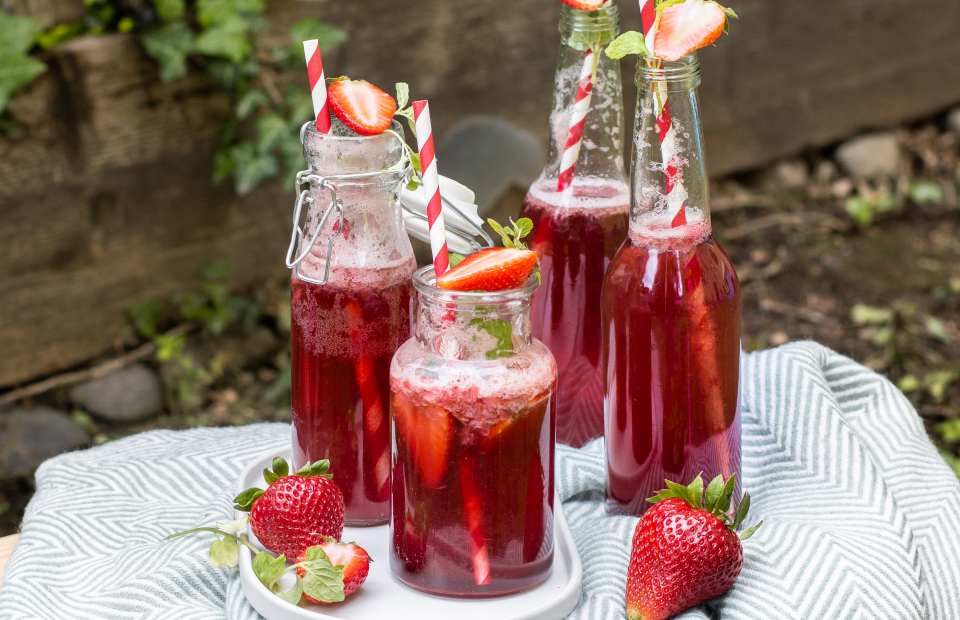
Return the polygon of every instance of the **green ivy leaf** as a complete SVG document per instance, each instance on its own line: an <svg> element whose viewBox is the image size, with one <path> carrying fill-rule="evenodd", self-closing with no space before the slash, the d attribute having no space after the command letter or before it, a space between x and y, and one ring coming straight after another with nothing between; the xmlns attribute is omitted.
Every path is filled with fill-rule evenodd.
<svg viewBox="0 0 960 620"><path fill-rule="evenodd" d="M229 147L223 146L218 149L215 156L214 167L213 182L217 184L234 172L234 164Z"/></svg>
<svg viewBox="0 0 960 620"><path fill-rule="evenodd" d="M179 19L184 15L186 8L185 0L153 0L153 4L160 19L165 22L173 21Z"/></svg>
<svg viewBox="0 0 960 620"><path fill-rule="evenodd" d="M4 50L0 49L0 113L4 110L13 93L18 89L29 82L38 75L46 71L47 67L44 63L25 55L21 52Z"/></svg>
<svg viewBox="0 0 960 620"><path fill-rule="evenodd" d="M193 34L185 22L181 21L175 21L144 33L141 37L146 53L160 65L160 76L163 81L169 81L183 77L187 72L186 60L188 55L194 51L196 41Z"/></svg>
<svg viewBox="0 0 960 620"><path fill-rule="evenodd" d="M234 171L236 190L239 195L245 195L249 193L263 180L275 177L279 171L279 165L275 156L271 154L258 154L253 144L246 142L231 148L231 155L235 165Z"/></svg>
<svg viewBox="0 0 960 620"><path fill-rule="evenodd" d="M38 20L25 16L9 15L0 9L0 52L26 53L33 45L37 37L44 29L43 24ZM4 65L0 64L4 69Z"/></svg>
<svg viewBox="0 0 960 620"><path fill-rule="evenodd" d="M247 37L249 26L245 20L234 14L232 17L216 23L202 32L196 39L196 51L205 55L227 59L235 63L240 63L249 56L252 47Z"/></svg>
<svg viewBox="0 0 960 620"><path fill-rule="evenodd" d="M256 110L258 106L266 106L270 104L270 100L266 92L261 89L255 89L249 91L240 98L235 107L235 114L238 119L242 120L247 118Z"/></svg>
<svg viewBox="0 0 960 620"><path fill-rule="evenodd" d="M309 563L306 568L306 575L303 579L303 591L309 596L317 600L329 603L342 601L345 599L342 568L334 567L324 551L319 545L307 548L305 560Z"/></svg>
<svg viewBox="0 0 960 620"><path fill-rule="evenodd" d="M257 133L257 152L261 155L268 153L276 147L283 139L289 135L289 132L286 120L277 113L269 113L258 119L256 123Z"/></svg>
<svg viewBox="0 0 960 620"><path fill-rule="evenodd" d="M298 56L302 56L303 52L302 42L309 40L316 39L318 43L318 47L321 52L329 50L347 41L349 37L348 33L340 28L320 21L314 18L304 18L297 21L290 29L290 36L294 43L294 47Z"/></svg>
<svg viewBox="0 0 960 620"><path fill-rule="evenodd" d="M239 556L239 547L237 542L231 538L225 538L221 540L215 540L211 545L209 551L209 558L212 565L217 566L231 567L236 566Z"/></svg>
<svg viewBox="0 0 960 620"><path fill-rule="evenodd" d="M209 27L227 22L239 17L240 14L259 15L265 11L265 0L197 0L196 8L197 22L204 27Z"/></svg>
<svg viewBox="0 0 960 620"><path fill-rule="evenodd" d="M59 24L37 35L36 42L42 49L47 50L55 46L73 39L84 33L88 29L84 20L76 20L76 21Z"/></svg>
<svg viewBox="0 0 960 620"><path fill-rule="evenodd" d="M629 31L622 34L606 47L605 54L612 59L619 59L631 54L646 56L651 55L645 43L644 37L641 33L634 31Z"/></svg>
<svg viewBox="0 0 960 620"><path fill-rule="evenodd" d="M512 322L502 319L485 319L477 318L470 321L470 325L478 327L497 339L497 343L495 347L486 352L487 359L496 359L513 355L514 352L512 340Z"/></svg>

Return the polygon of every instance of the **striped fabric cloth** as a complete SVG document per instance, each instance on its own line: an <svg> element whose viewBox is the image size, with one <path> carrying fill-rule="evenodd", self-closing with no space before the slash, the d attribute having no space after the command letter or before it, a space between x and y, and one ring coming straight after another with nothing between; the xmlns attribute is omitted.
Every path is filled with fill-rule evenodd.
<svg viewBox="0 0 960 620"><path fill-rule="evenodd" d="M750 522L763 518L766 524L745 545L745 565L739 580L727 595L680 616L681 620L846 619L948 620L959 617L960 592L960 484L932 447L915 412L896 388L880 376L819 345L802 343L744 357L743 468L745 487L753 497ZM37 472L37 492L27 511L20 542L9 564L0 595L0 620L43 618L253 620L259 618L243 598L236 569L213 568L206 560L206 537L185 537L159 544L164 534L230 518L234 483L242 467L256 456L290 441L288 425L265 424L238 428L151 432L50 460ZM637 519L603 516L603 442L597 441L580 450L558 447L557 484L584 566L583 594L572 620L607 620L625 618L623 598L630 540Z"/></svg>

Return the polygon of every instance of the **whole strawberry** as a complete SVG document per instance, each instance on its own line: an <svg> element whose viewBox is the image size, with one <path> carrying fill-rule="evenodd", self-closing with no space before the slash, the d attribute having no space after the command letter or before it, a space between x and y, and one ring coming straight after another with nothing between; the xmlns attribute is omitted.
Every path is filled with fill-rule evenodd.
<svg viewBox="0 0 960 620"><path fill-rule="evenodd" d="M732 586L741 571L743 560L742 541L750 537L763 522L746 530L738 537L735 531L745 519L750 503L749 494L745 493L733 519L727 516L735 483L735 475L725 480L718 475L707 487L705 500L702 478L698 476L688 487L667 481L668 488L649 500L656 505L645 513L634 532L626 590L626 607L629 620L663 620L722 594Z"/></svg>
<svg viewBox="0 0 960 620"><path fill-rule="evenodd" d="M263 475L269 486L266 491L258 488L248 489L235 498L235 509L250 512L250 525L254 533L266 549L289 558L296 558L308 548L324 542L324 536L339 540L343 532L344 504L341 491L327 473L330 461L324 460L312 464L308 463L296 474L288 475L288 466L285 460L279 457L272 460L273 472L266 468Z"/></svg>
<svg viewBox="0 0 960 620"><path fill-rule="evenodd" d="M353 542L349 543L337 542L332 539L317 546L321 548L335 569L342 571L344 597L351 595L363 584L368 575L370 560L367 551ZM297 563L302 564L309 561L310 548L297 556ZM307 578L308 569L302 566L298 566L297 571L301 578ZM324 601L318 600L305 593L305 598L313 603L328 604Z"/></svg>

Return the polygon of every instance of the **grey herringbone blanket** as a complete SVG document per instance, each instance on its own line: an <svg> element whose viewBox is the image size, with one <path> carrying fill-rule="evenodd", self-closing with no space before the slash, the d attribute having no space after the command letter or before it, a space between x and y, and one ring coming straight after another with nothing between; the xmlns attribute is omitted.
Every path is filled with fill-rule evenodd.
<svg viewBox="0 0 960 620"><path fill-rule="evenodd" d="M745 567L736 585L724 596L681 616L682 620L733 619L843 620L847 619L952 620L960 616L960 484L932 447L915 412L895 387L876 374L819 345L800 343L745 357L743 384L743 484L753 497L750 522L762 518L766 524L745 545ZM0 595L0 620L29 618L253 620L258 617L243 598L236 569L213 568L206 559L207 537L198 536L158 542L168 533L232 518L231 503L239 470L256 455L289 442L289 426L274 424L239 428L152 432L49 460L37 473L37 494L27 509L22 536L8 567ZM560 446L557 461L558 489L584 565L583 595L571 619L623 619L626 570L635 518L604 516L602 441L578 450Z"/></svg>

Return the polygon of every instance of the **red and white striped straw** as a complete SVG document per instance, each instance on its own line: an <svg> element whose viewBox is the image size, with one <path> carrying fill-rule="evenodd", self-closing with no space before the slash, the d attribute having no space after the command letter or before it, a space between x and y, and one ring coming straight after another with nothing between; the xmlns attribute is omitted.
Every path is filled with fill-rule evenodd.
<svg viewBox="0 0 960 620"><path fill-rule="evenodd" d="M413 107L422 175L422 183L427 209L430 241L436 277L440 277L448 270L449 262L445 226L442 211L442 205L429 109L427 101L415 101Z"/></svg>
<svg viewBox="0 0 960 620"><path fill-rule="evenodd" d="M318 45L318 40L314 39L303 42L314 112L316 117L316 126L318 133L329 134L331 123L321 56Z"/></svg>
<svg viewBox="0 0 960 620"><path fill-rule="evenodd" d="M661 156L664 167L667 194L668 214L671 220L671 228L686 225L685 209L684 209L686 193L682 183L682 175L676 150L676 131L673 125L667 95L667 85L665 80L660 80L657 85L657 95L655 99L657 107L657 123L661 146ZM640 0L640 5L645 41L649 50L654 53L655 34L654 29L656 13L654 0Z"/></svg>
<svg viewBox="0 0 960 620"><path fill-rule="evenodd" d="M593 71L594 63L594 50L588 50L585 54L569 128L563 153L561 159L557 191L562 192L571 185L580 152L587 115L589 111L595 78Z"/></svg>

